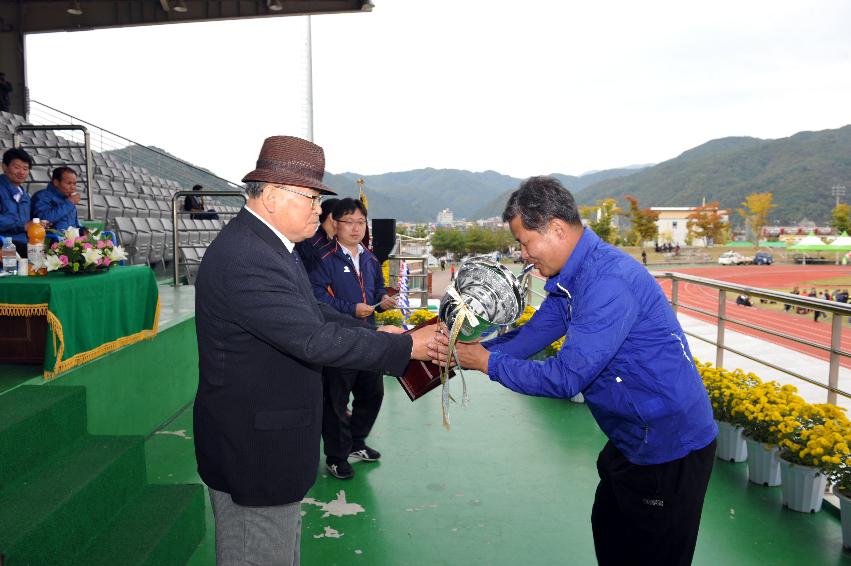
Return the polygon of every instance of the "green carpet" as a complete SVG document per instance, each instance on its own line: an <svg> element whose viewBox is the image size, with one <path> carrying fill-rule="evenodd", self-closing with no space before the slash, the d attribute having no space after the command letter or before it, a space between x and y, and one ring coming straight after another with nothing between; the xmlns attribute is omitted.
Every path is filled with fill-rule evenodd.
<svg viewBox="0 0 851 566"><path fill-rule="evenodd" d="M433 565L596 564L589 516L597 482L595 459L605 440L586 406L558 400L523 397L485 380L480 374L468 372L472 404L467 409L452 405L452 431L446 432L440 424L439 396L434 393L412 404L392 378L385 378L385 402L369 443L384 454L379 463L354 463L355 479L339 481L320 468L316 483L303 506L302 564L309 565ZM839 518L826 510L816 514L802 514L782 509L779 489L747 484L747 466L717 461L707 496L694 565L728 565L851 564L851 556L842 550ZM149 482L157 483L197 481L192 440L191 410L187 410L163 432L150 438L146 445ZM215 565L214 523L207 503L207 535L188 563L192 566ZM347 503L360 505L364 510L354 515L334 516L319 506L339 499L341 491Z"/></svg>
<svg viewBox="0 0 851 566"><path fill-rule="evenodd" d="M86 390L82 387L49 387L37 385L19 387L0 396L0 555L3 566L29 565L104 564L183 564L194 551L204 532L203 490L197 485L167 486L147 486L143 436L95 436L86 433Z"/></svg>

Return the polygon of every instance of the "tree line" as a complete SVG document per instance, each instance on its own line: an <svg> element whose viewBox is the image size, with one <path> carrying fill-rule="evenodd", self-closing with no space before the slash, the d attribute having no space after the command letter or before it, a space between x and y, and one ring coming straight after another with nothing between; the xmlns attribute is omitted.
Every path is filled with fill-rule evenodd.
<svg viewBox="0 0 851 566"><path fill-rule="evenodd" d="M615 199L608 198L597 201L596 205L581 207L580 214L587 219L589 227L605 241L618 245L638 246L650 241L658 243L660 236L657 223L660 213L648 207L641 208L636 197L625 194L624 198L629 204L629 209L625 211L619 208ZM698 240L703 240L705 245L720 244L726 243L731 237L732 228L730 220L725 220L723 212L720 208L717 200L694 208L687 218L687 228L686 245L691 245ZM778 206L773 203L773 194L769 192L748 194L736 212L758 240L763 227L767 225L769 213ZM834 224L844 218L845 225L851 225L850 213L848 205L839 205L846 208L834 213ZM613 221L618 215L629 221L629 225L624 234L616 228Z"/></svg>
<svg viewBox="0 0 851 566"><path fill-rule="evenodd" d="M621 209L615 199L609 198L597 201L596 205L580 207L580 214L587 222L588 227L603 240L614 245L639 246L646 242L667 243L661 242L657 224L660 213L648 207L640 207L637 199L631 195L625 195L624 199L630 204L628 210ZM449 253L457 256L482 254L497 251L505 253L517 248L517 243L508 228L494 229L474 226L468 229L439 227L431 234L431 243L434 256L441 256ZM731 221L726 219L716 200L694 208L687 218L687 232L686 245L691 245L701 239L705 245L723 244L729 241L732 235ZM762 230L768 223L769 214L777 207L770 192L748 194L736 211L757 240ZM851 206L841 203L833 209L831 224L838 233L851 231ZM423 223L408 230L399 227L398 233L420 238L429 237L429 227ZM626 219L629 226L624 230L619 230L614 220L618 217Z"/></svg>

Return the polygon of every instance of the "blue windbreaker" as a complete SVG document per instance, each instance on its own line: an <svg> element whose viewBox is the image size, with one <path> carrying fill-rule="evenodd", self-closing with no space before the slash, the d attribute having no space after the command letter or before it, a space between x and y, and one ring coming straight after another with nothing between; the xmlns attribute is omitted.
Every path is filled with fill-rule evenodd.
<svg viewBox="0 0 851 566"><path fill-rule="evenodd" d="M63 231L70 227L80 227L76 206L53 184L49 183L47 187L37 192L32 196L31 207L33 217L47 220L51 225L51 229Z"/></svg>
<svg viewBox="0 0 851 566"><path fill-rule="evenodd" d="M295 244L295 250L301 258L306 270L309 274L313 270L316 263L329 251L333 248L336 242L328 239L327 234L321 226L317 230L316 234L310 238L302 241Z"/></svg>
<svg viewBox="0 0 851 566"><path fill-rule="evenodd" d="M378 303L387 292L380 264L376 256L366 249L358 256L360 275L355 269L350 256L344 253L339 243L335 238L324 254L316 261L309 273L315 296L320 300L330 305L340 312L354 316L356 304L363 303L370 305Z"/></svg>
<svg viewBox="0 0 851 566"><path fill-rule="evenodd" d="M545 289L549 294L536 314L522 327L484 344L491 352L488 368L490 378L517 392L538 396L569 398L581 392L600 427L613 443L632 463L642 465L670 462L708 445L717 434L710 401L695 366L685 335L661 288L647 270L623 252L605 243L592 231L586 229L560 273L546 281ZM542 361L525 360L561 336L567 336L558 356Z"/></svg>
<svg viewBox="0 0 851 566"><path fill-rule="evenodd" d="M17 187L4 174L0 174L0 236L12 237L14 242L25 245L27 241L27 236L25 230L26 223L31 221L31 198L25 189L21 195ZM20 194L19 201L14 200L16 194Z"/></svg>

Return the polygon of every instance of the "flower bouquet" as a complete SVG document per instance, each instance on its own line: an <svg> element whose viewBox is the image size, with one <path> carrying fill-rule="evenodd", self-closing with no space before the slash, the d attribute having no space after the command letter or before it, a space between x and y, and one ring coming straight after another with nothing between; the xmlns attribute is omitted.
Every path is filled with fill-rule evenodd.
<svg viewBox="0 0 851 566"><path fill-rule="evenodd" d="M78 274L104 272L110 268L113 263L127 259L126 253L121 246L115 245L110 237L98 231L93 231L81 236L78 228L71 227L62 232L53 232L58 235L59 240L49 245L45 253L45 260L47 271L61 271L67 274Z"/></svg>

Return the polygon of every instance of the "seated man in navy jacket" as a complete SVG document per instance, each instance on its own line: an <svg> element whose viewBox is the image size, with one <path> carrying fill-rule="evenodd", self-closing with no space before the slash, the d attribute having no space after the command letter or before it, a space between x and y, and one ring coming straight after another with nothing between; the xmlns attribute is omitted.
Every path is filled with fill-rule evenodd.
<svg viewBox="0 0 851 566"><path fill-rule="evenodd" d="M77 173L72 169L63 165L53 170L51 183L45 188L33 194L31 207L33 216L42 219L46 219L55 230L64 231L70 227L80 228L76 205L80 202L80 195L77 191Z"/></svg>
<svg viewBox="0 0 851 566"><path fill-rule="evenodd" d="M366 228L367 210L361 201L346 197L336 204L332 213L336 236L327 250L314 264L309 274L315 296L342 313L361 319L373 320L375 308L390 309L396 307L395 302L387 293L380 263L372 253L361 245ZM383 398L383 378L382 373L326 367L323 373L324 400L322 433L327 468L331 474L340 479L351 479L355 472L347 461L349 457L370 462L380 458L380 453L366 445L365 441L377 417ZM350 393L353 397L351 418L347 414Z"/></svg>
<svg viewBox="0 0 851 566"><path fill-rule="evenodd" d="M26 256L27 235L26 230L32 220L30 194L21 186L27 180L33 161L29 154L18 148L10 148L3 154L2 165L3 173L0 177L0 237L11 237L21 256Z"/></svg>

